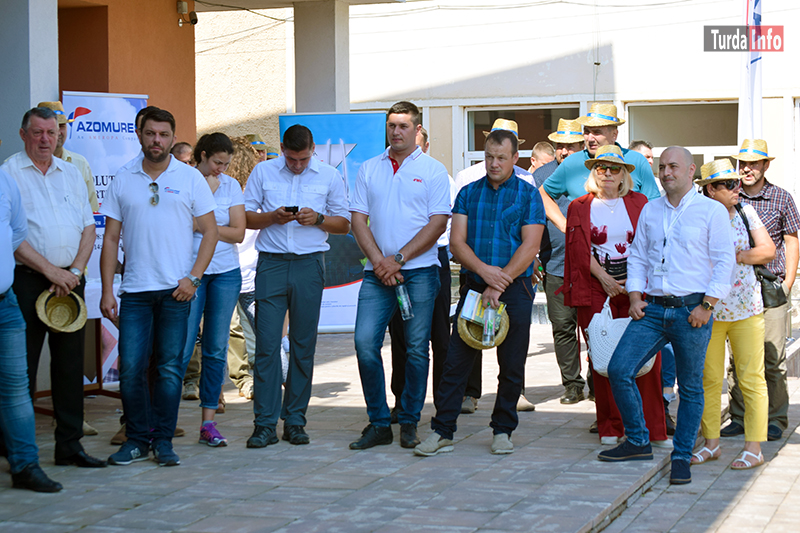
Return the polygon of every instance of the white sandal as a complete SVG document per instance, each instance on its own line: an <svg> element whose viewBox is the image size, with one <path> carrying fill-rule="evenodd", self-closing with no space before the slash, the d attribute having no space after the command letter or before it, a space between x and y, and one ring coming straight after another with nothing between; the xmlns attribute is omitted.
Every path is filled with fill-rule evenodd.
<svg viewBox="0 0 800 533"><path fill-rule="evenodd" d="M690 464L694 465L703 463L709 461L717 460L721 454L719 455L714 455L720 450L719 445L712 450L704 446L699 452L693 454L693 457L698 460L695 462L690 461ZM709 453L709 457L707 459L702 455L704 451Z"/></svg>
<svg viewBox="0 0 800 533"><path fill-rule="evenodd" d="M764 464L764 460L763 455L760 451L758 455L752 453L748 451L743 451L740 457L733 461L730 468L733 470L745 470L753 468L760 466ZM746 459L746 456L750 456L754 458L756 462L752 463ZM740 462L745 464L747 466L732 466L736 462Z"/></svg>

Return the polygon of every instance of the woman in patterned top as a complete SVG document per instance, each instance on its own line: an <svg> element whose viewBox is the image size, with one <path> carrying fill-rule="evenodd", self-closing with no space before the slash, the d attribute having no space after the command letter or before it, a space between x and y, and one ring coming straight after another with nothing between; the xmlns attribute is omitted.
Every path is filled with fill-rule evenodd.
<svg viewBox="0 0 800 533"><path fill-rule="evenodd" d="M729 294L715 306L713 328L706 355L703 380L705 403L701 426L701 432L706 441L700 451L694 454L690 462L694 465L717 459L722 455L719 447L722 382L725 371L725 340L730 340L732 355L745 403L745 446L741 454L731 465L731 469L742 470L762 465L764 461L761 451L761 442L767 439L768 407L767 388L764 373L764 316L760 287L753 266L770 262L775 257L775 246L762 222L752 206L744 205L740 215L736 207L739 201L740 180L729 160L725 158L701 166L701 178L697 182L705 195L722 203L729 211L734 238L737 264L733 273L733 285ZM749 235L742 216L746 216ZM755 245L750 247L750 235Z"/></svg>

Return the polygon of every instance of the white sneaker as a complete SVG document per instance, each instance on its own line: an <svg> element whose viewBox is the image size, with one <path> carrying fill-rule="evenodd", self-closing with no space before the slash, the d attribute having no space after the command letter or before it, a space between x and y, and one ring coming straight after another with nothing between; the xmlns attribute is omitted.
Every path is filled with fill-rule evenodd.
<svg viewBox="0 0 800 533"><path fill-rule="evenodd" d="M518 401L516 410L519 412L526 412L535 411L535 405L529 401L521 394Z"/></svg>
<svg viewBox="0 0 800 533"><path fill-rule="evenodd" d="M664 440L651 440L650 443L652 447L671 449L673 448L673 443L672 439L668 439Z"/></svg>
<svg viewBox="0 0 800 533"><path fill-rule="evenodd" d="M615 436L604 436L600 438L601 445L615 445L619 443L619 438Z"/></svg>
<svg viewBox="0 0 800 533"><path fill-rule="evenodd" d="M421 456L433 456L439 453L452 452L454 448L452 440L444 438L434 431L426 440L417 445L414 449L414 454Z"/></svg>
<svg viewBox="0 0 800 533"><path fill-rule="evenodd" d="M513 444L510 439L510 435L503 433L493 435L493 439L491 447L491 453L498 455L510 454L514 452L514 448Z"/></svg>

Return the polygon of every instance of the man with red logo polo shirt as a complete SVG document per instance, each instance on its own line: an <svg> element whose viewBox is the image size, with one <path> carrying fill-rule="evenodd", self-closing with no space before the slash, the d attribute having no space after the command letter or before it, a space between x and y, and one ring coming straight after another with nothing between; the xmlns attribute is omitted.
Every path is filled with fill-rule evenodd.
<svg viewBox="0 0 800 533"><path fill-rule="evenodd" d="M384 153L365 162L360 169L350 207L353 232L360 247L368 259L359 296L355 330L355 342L360 374L370 422L359 440L350 444L350 449L364 449L392 442L391 417L386 400L384 371L380 353L387 325L398 307L396 289L400 283L407 290L414 316L403 322L407 349L406 378L400 403L401 446L411 449L419 443L416 430L426 393L428 370L428 348L434 302L439 289L437 239L445 230L451 207L449 180L445 166L423 153L416 143L416 136L421 127L418 107L409 102L398 102L387 111L387 135L390 145Z"/></svg>

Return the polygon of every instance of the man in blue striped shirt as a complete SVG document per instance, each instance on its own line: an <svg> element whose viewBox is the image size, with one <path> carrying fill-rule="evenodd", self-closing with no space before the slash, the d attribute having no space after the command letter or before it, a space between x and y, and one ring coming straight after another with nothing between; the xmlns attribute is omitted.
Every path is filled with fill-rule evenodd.
<svg viewBox="0 0 800 533"><path fill-rule="evenodd" d="M533 262L538 251L545 222L545 215L541 198L535 187L519 179L512 170L518 159L517 137L507 130L495 130L487 137L485 146L486 176L462 189L457 196L453 211L451 231L451 251L468 272L456 315L460 312L469 289L481 293L484 306L498 307L501 301L506 305L510 326L505 340L497 349L500 372L497 396L490 425L494 434L491 450L495 454L506 454L514 452L510 437L518 422L516 406L521 392L530 333L530 319L534 292L532 286ZM435 432L415 448L415 454L425 456L453 450L452 440L468 376L475 358L481 351L467 346L454 325L440 385L436 393L437 412L430 425Z"/></svg>

